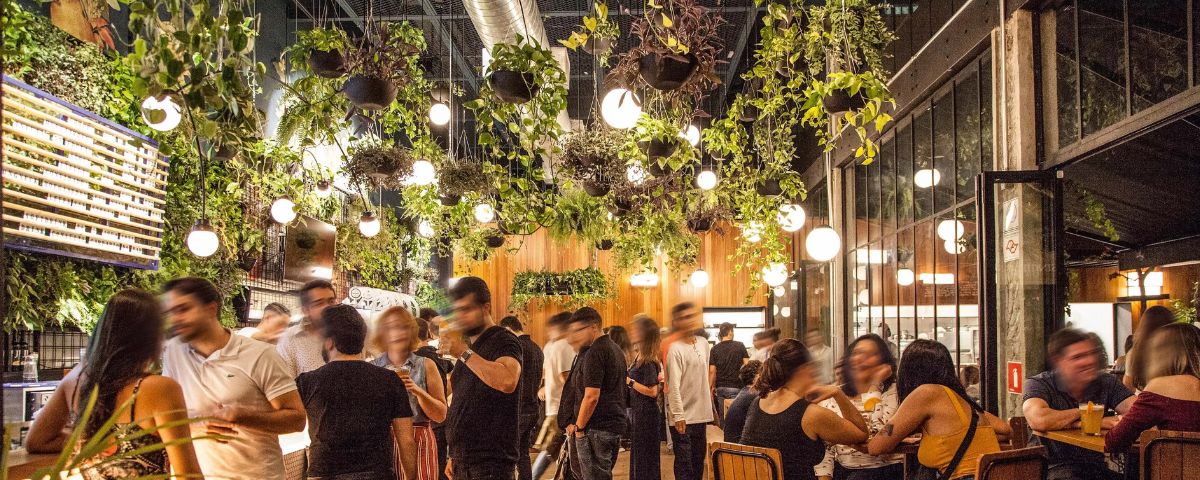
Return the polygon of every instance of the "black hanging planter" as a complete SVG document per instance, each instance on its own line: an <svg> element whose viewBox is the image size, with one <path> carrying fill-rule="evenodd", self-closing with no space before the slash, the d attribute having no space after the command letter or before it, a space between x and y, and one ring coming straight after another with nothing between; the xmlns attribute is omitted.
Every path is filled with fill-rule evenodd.
<svg viewBox="0 0 1200 480"><path fill-rule="evenodd" d="M309 68L318 76L325 78L339 78L345 75L345 58L339 50L326 51L313 49L310 52L306 62Z"/></svg>
<svg viewBox="0 0 1200 480"><path fill-rule="evenodd" d="M258 256L250 252L241 252L238 257L238 264L239 268L248 273L252 271L257 264ZM314 239L314 245L315 243L315 237Z"/></svg>
<svg viewBox="0 0 1200 480"><path fill-rule="evenodd" d="M641 141L637 142L639 147L647 157L648 163L653 164L657 163L656 160L672 155L678 147L678 142L672 140L650 139L652 140Z"/></svg>
<svg viewBox="0 0 1200 480"><path fill-rule="evenodd" d="M213 159L219 161L229 161L236 157L238 150L232 146L227 144L222 144L213 155Z"/></svg>
<svg viewBox="0 0 1200 480"><path fill-rule="evenodd" d="M756 185L755 189L758 194L764 196L777 196L782 194L783 192L778 180L774 179L766 179Z"/></svg>
<svg viewBox="0 0 1200 480"><path fill-rule="evenodd" d="M530 101L541 87L534 83L535 79L533 73L521 72L509 70L498 70L491 73L487 79L490 85L500 99L508 103L521 104Z"/></svg>
<svg viewBox="0 0 1200 480"><path fill-rule="evenodd" d="M710 218L702 218L698 219L693 219L687 221L688 229L695 233L704 233L710 231L713 225L713 220Z"/></svg>
<svg viewBox="0 0 1200 480"><path fill-rule="evenodd" d="M613 204L608 209L610 213L616 216L622 216L629 212L632 208L632 202L626 198L615 198Z"/></svg>
<svg viewBox="0 0 1200 480"><path fill-rule="evenodd" d="M596 242L596 249L603 251L611 250L614 246L614 241L610 239L604 239Z"/></svg>
<svg viewBox="0 0 1200 480"><path fill-rule="evenodd" d="M652 53L642 57L639 61L639 72L643 80L652 87L661 91L670 91L678 89L689 81L698 68L698 60L693 53L685 56L671 55L661 55Z"/></svg>
<svg viewBox="0 0 1200 480"><path fill-rule="evenodd" d="M739 119L741 122L748 123L752 122L758 119L758 118L761 113L760 109L758 107L751 104L745 104Z"/></svg>
<svg viewBox="0 0 1200 480"><path fill-rule="evenodd" d="M612 44L612 40L608 38L602 38L598 39L593 35L589 35L587 39L582 47L585 52L592 55L596 55L597 52L605 52L610 50Z"/></svg>
<svg viewBox="0 0 1200 480"><path fill-rule="evenodd" d="M380 110L385 108L395 100L397 93L397 89L394 83L389 80L381 79L376 77L360 75L356 75L349 78L343 85L343 90L351 103L360 108L367 110Z"/></svg>
<svg viewBox="0 0 1200 480"><path fill-rule="evenodd" d="M455 194L444 194L440 196L440 201L441 205L448 207L452 207L458 205L461 200L461 195Z"/></svg>
<svg viewBox="0 0 1200 480"><path fill-rule="evenodd" d="M829 95L822 99L822 103L827 111L832 114L836 114L852 110L857 110L864 107L866 103L866 99L861 92L856 95L851 95L848 91L842 90L834 90Z"/></svg>
<svg viewBox="0 0 1200 480"><path fill-rule="evenodd" d="M485 240L486 244L489 248L498 248L504 245L505 241L505 236L498 234L493 235L489 235Z"/></svg>
<svg viewBox="0 0 1200 480"><path fill-rule="evenodd" d="M652 176L657 178L665 176L670 173L667 167L663 166L660 162L656 160L652 160L647 162L647 172Z"/></svg>
<svg viewBox="0 0 1200 480"><path fill-rule="evenodd" d="M583 182L583 189L590 197L601 197L607 194L610 190L609 186L595 180L588 180Z"/></svg>

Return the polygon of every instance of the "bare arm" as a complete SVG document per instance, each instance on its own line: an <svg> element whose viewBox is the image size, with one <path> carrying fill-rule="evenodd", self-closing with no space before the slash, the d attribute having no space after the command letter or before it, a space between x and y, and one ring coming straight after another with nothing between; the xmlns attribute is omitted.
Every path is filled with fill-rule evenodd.
<svg viewBox="0 0 1200 480"><path fill-rule="evenodd" d="M283 394L270 401L272 409L255 411L227 406L212 415L236 426L276 435L302 431L305 427L306 421L306 413L298 392L294 390Z"/></svg>
<svg viewBox="0 0 1200 480"><path fill-rule="evenodd" d="M517 360L511 357L501 357L494 361L489 361L478 355L473 355L465 362L459 362L473 371L489 387L504 393L511 393L516 390L520 379L521 365Z"/></svg>
<svg viewBox="0 0 1200 480"><path fill-rule="evenodd" d="M431 420L435 422L441 422L445 420L448 412L443 386L436 366L432 360L425 359L425 370L426 388L422 389L413 382L410 377L400 376L408 392L416 397L420 409Z"/></svg>
<svg viewBox="0 0 1200 480"><path fill-rule="evenodd" d="M1133 403L1136 399L1136 395L1131 395L1124 400L1113 409L1120 415L1125 415L1129 410Z"/></svg>
<svg viewBox="0 0 1200 480"><path fill-rule="evenodd" d="M829 443L849 445L858 444L867 440L867 434L861 415L852 414L848 417L858 419L857 423L851 420L844 418L825 408L818 405L810 405L802 420L805 434L810 437L816 437ZM851 404L851 412L858 412Z"/></svg>
<svg viewBox="0 0 1200 480"><path fill-rule="evenodd" d="M1068 410L1056 410L1050 407L1044 399L1038 398L1029 398L1023 403L1022 409L1030 428L1037 431L1052 431L1072 428L1080 418L1080 411L1076 408Z"/></svg>
<svg viewBox="0 0 1200 480"><path fill-rule="evenodd" d="M1010 424L1006 421L987 412L981 412L981 419L990 425L1000 441L1007 441L1013 432Z"/></svg>
<svg viewBox="0 0 1200 480"><path fill-rule="evenodd" d="M203 478L192 441L190 425L183 423L167 428L161 427L187 418L186 404L181 387L173 380L159 376L143 379L138 400L153 410L153 424L160 427L156 431L166 446L166 451L173 474L188 478Z"/></svg>
<svg viewBox="0 0 1200 480"><path fill-rule="evenodd" d="M708 365L708 374L710 389L715 392L715 390L717 371L716 366L712 365Z"/></svg>
<svg viewBox="0 0 1200 480"><path fill-rule="evenodd" d="M70 407L66 392L75 388L78 372L78 367L69 373L54 392L51 398L36 416L24 442L26 450L30 453L57 453L61 451L70 434L66 424L69 416Z"/></svg>
<svg viewBox="0 0 1200 480"><path fill-rule="evenodd" d="M417 463L416 444L413 432L413 428L412 419L408 417L393 419L391 428L393 437L398 447L399 453L398 464L404 475L398 478L417 479Z"/></svg>
<svg viewBox="0 0 1200 480"><path fill-rule="evenodd" d="M598 403L600 393L600 389L596 387L586 387L583 398L582 398L576 420L576 425L586 427Z"/></svg>
<svg viewBox="0 0 1200 480"><path fill-rule="evenodd" d="M634 391L642 395L653 398L657 397L659 392L659 385L657 384L650 386L644 385L631 379L629 381Z"/></svg>
<svg viewBox="0 0 1200 480"><path fill-rule="evenodd" d="M919 387L903 401L891 419L868 443L868 451L870 455L876 456L891 452L905 438L918 430L921 424L925 422L929 415L929 404L933 402L932 393L940 393L936 388L930 389Z"/></svg>

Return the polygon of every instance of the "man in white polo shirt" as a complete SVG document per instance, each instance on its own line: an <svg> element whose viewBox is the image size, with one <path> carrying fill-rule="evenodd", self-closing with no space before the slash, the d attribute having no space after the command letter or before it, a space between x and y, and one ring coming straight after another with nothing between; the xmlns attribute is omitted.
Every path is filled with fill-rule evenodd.
<svg viewBox="0 0 1200 480"><path fill-rule="evenodd" d="M244 478L282 480L284 471L278 435L303 430L306 420L306 414L291 373L272 345L232 334L219 323L220 294L212 283L201 278L189 277L170 281L163 288L164 311L177 336L166 343L163 356L163 375L176 380L182 388L191 417L206 416L215 419L193 426L193 435L220 434L232 437L228 442L201 440L194 444L202 470L211 478Z"/></svg>

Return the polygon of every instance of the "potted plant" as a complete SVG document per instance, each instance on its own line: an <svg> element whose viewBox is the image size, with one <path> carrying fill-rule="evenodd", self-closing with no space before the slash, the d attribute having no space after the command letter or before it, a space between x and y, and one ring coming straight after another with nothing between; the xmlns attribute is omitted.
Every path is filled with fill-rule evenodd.
<svg viewBox="0 0 1200 480"><path fill-rule="evenodd" d="M487 79L488 84L499 99L508 103L521 104L530 101L542 87L546 69L562 71L560 67L550 51L532 39L518 35L517 44L500 43L493 46Z"/></svg>
<svg viewBox="0 0 1200 480"><path fill-rule="evenodd" d="M485 238L486 245L490 248L498 248L503 246L506 239L504 235L497 230L491 230Z"/></svg>
<svg viewBox="0 0 1200 480"><path fill-rule="evenodd" d="M767 177L769 178L764 178L755 184L756 193L762 196L777 196L782 194L783 190L778 179Z"/></svg>
<svg viewBox="0 0 1200 480"><path fill-rule="evenodd" d="M566 47L572 50L581 49L599 59L601 65L608 66L609 58L613 44L620 34L620 29L617 23L610 21L608 14L608 6L603 2L596 2L593 7L593 14L584 16L582 20L582 25L566 39L558 41Z"/></svg>
<svg viewBox="0 0 1200 480"><path fill-rule="evenodd" d="M611 83L633 86L644 85L661 92L667 92L673 101L695 101L721 82L715 73L715 67L720 61L718 55L723 45L717 28L724 23L721 16L700 5L696 0L670 0L662 4L651 2L645 16L634 23L632 32L641 42L623 55L617 65L609 74Z"/></svg>
<svg viewBox="0 0 1200 480"><path fill-rule="evenodd" d="M360 185L366 184L377 187L398 188L402 187L401 180L411 174L413 164L415 160L411 150L393 145L386 145L379 143L369 143L353 148L343 168L353 182Z"/></svg>
<svg viewBox="0 0 1200 480"><path fill-rule="evenodd" d="M680 134L680 123L654 118L643 114L629 137L635 142L638 150L646 159L645 169L654 177L662 177L679 170L686 164L694 161L694 150L687 145Z"/></svg>
<svg viewBox="0 0 1200 480"><path fill-rule="evenodd" d="M380 110L386 108L395 100L398 86L415 78L414 71L419 71L418 56L425 46L422 31L407 22L401 23L381 23L374 34L364 38L360 44L351 52L346 61L346 68L351 77L343 84L343 90L350 102L359 107L368 110Z"/></svg>
<svg viewBox="0 0 1200 480"><path fill-rule="evenodd" d="M605 238L595 243L595 245L598 250L605 251L611 250L614 246L614 240Z"/></svg>
<svg viewBox="0 0 1200 480"><path fill-rule="evenodd" d="M444 206L453 206L458 204L462 196L469 194L484 194L488 192L491 186L488 177L484 175L481 162L469 159L446 161L442 166L438 176L441 202Z"/></svg>
<svg viewBox="0 0 1200 480"><path fill-rule="evenodd" d="M340 78L346 74L346 59L344 53L348 51L349 41L346 31L336 28L316 28L297 32L297 40L293 47L289 49L293 63L302 61L313 74L325 78Z"/></svg>
<svg viewBox="0 0 1200 480"><path fill-rule="evenodd" d="M590 129L573 131L565 137L559 162L565 176L580 184L586 193L594 197L602 197L610 191L613 184L623 176L624 163L619 156L625 139L625 133L599 124Z"/></svg>

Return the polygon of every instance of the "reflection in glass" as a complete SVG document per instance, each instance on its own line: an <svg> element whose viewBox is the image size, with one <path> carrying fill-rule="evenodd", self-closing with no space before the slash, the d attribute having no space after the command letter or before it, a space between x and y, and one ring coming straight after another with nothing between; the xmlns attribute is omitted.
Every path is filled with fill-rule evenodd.
<svg viewBox="0 0 1200 480"><path fill-rule="evenodd" d="M1139 0L1129 2L1129 56L1133 111L1137 112L1187 89L1188 84L1187 59L1188 52L1187 43L1187 0Z"/></svg>
<svg viewBox="0 0 1200 480"><path fill-rule="evenodd" d="M1083 127L1084 136L1090 134L1115 123L1126 116L1125 100L1126 96L1125 84L1124 5L1122 0L1090 0L1078 11L1079 51L1081 72L1080 87Z"/></svg>
<svg viewBox="0 0 1200 480"><path fill-rule="evenodd" d="M1075 7L1069 4L1059 8L1056 12L1056 69L1057 73L1058 143L1060 147L1072 144L1079 139L1079 131L1076 83L1078 75L1076 68L1075 17Z"/></svg>
<svg viewBox="0 0 1200 480"><path fill-rule="evenodd" d="M907 125L898 129L895 137L896 151L897 209L898 226L905 226L913 221L913 213L914 191L911 146L911 131Z"/></svg>
<svg viewBox="0 0 1200 480"><path fill-rule="evenodd" d="M955 178L955 140L954 97L951 91L936 99L933 104L933 127L934 137L933 161L934 169L943 177L949 179ZM935 198L934 205L934 211L940 211L953 206L955 195L955 182L945 181L936 183L933 189Z"/></svg>
<svg viewBox="0 0 1200 480"><path fill-rule="evenodd" d="M962 201L975 196L974 179L980 171L981 157L980 134L979 95L978 75L973 73L964 78L955 87L955 136L957 167L956 174L956 201Z"/></svg>

